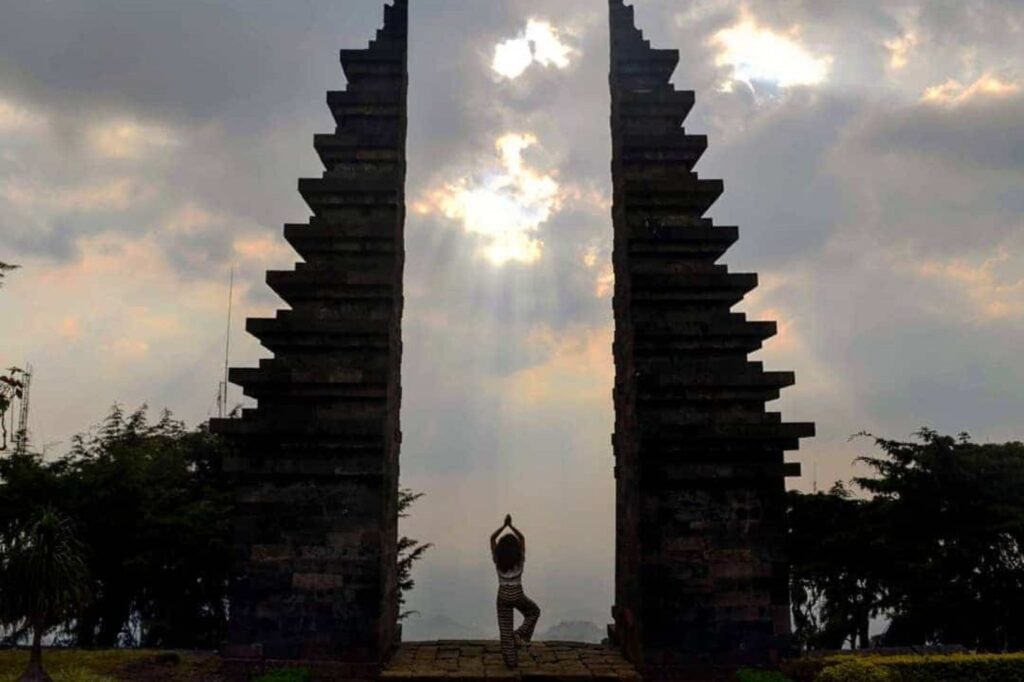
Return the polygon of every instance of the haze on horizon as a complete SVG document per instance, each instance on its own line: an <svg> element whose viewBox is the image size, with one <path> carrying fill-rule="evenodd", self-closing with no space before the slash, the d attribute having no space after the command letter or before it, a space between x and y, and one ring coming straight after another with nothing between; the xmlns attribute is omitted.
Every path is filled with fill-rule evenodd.
<svg viewBox="0 0 1024 682"><path fill-rule="evenodd" d="M719 225L739 224L740 240L722 259L734 272L757 271L761 285L737 308L753 319L777 319L781 333L754 356L769 370L795 370L797 381L773 407L789 421L815 421L819 433L789 458L803 464L802 490L851 477L851 461L869 445L847 438L861 429L900 439L923 425L984 440L1013 440L1024 406L1024 193L1024 53L1024 6L1012 0L903 0L881 3L637 0L637 20L654 46L682 51L674 83L698 95L686 128L709 136L709 150L696 169L702 177L724 178L726 191L708 213ZM607 16L603 1L432 2L411 3L404 344L402 484L424 493L401 530L436 545L418 565L409 607L476 627L491 627L494 579L485 542L507 511L531 539L525 583L543 610L541 630L566 619L608 623L613 589L612 378ZM332 127L323 92L344 86L336 50L364 46L381 22L379 0L186 3L4 0L0 30L0 260L21 264L0 289L0 362L35 366L30 424L34 443L53 455L66 451L72 435L101 420L111 402L170 409L192 426L213 415L222 366L228 272L236 267L231 365L249 367L268 354L242 330L244 317L266 315L283 305L263 283L264 270L288 267L297 258L281 237L281 227L310 213L295 190L296 179L321 173L311 137Z"/></svg>

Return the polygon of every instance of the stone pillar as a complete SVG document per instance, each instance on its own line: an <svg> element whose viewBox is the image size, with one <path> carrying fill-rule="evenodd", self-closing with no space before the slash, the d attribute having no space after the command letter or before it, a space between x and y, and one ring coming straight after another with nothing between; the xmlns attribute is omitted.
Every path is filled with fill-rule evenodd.
<svg viewBox="0 0 1024 682"><path fill-rule="evenodd" d="M648 671L700 664L725 665L770 661L788 646L789 626L788 568L784 554L785 476L799 474L799 465L784 463L782 454L815 432L812 423L784 423L764 406L795 380L792 372L771 372L746 357L776 332L775 322L755 322L729 310L757 285L757 275L732 273L716 262L737 238L737 227L718 226L703 216L724 189L721 180L699 179L692 169L708 144L705 136L687 134L681 126L694 102L694 92L677 90L668 82L678 62L677 50L653 49L634 24L633 8L610 0L611 64L610 68L614 246L615 387L616 587L613 637L632 661Z"/></svg>
<svg viewBox="0 0 1024 682"><path fill-rule="evenodd" d="M314 213L307 223L285 225L284 236L303 259L292 270L267 272L267 284L291 307L270 318L248 318L246 328L275 356L252 368L231 370L230 379L259 404L236 419L214 420L213 428L233 441L237 453L226 465L236 487L236 576L231 586L227 656L275 659L320 659L376 664L398 643L397 527L400 386L407 65L407 0L396 0L384 9L384 25L367 49L341 51L341 61L348 83L345 91L327 93L327 103L338 125L333 134L316 135L313 142L326 170L320 178L299 180L298 190Z"/></svg>

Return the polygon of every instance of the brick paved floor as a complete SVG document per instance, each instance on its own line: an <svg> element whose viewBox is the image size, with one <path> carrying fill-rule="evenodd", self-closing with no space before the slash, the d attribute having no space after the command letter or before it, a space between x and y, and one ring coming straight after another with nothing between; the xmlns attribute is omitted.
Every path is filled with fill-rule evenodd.
<svg viewBox="0 0 1024 682"><path fill-rule="evenodd" d="M504 666L498 641L470 640L443 640L437 641L403 643L383 672L382 679L449 679L472 680L501 678L506 679L555 680L566 681L594 679L639 681L640 677L632 666L615 650L598 645L573 642L533 642L519 649L519 668L510 670Z"/></svg>

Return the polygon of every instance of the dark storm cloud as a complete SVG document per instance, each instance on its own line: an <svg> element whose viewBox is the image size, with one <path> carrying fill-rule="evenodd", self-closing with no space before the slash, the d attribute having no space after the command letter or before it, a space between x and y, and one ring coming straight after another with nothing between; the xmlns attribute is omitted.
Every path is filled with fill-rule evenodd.
<svg viewBox="0 0 1024 682"><path fill-rule="evenodd" d="M875 233L891 245L912 244L918 255L975 253L987 251L1020 234L1024 206L1019 189L1024 169L1024 127L1021 122L1024 111L1024 97L1005 98L981 94L976 99L959 105L946 106L925 103L885 110L873 107L849 125L829 165L842 186L848 204L847 215L857 217L857 229Z"/></svg>
<svg viewBox="0 0 1024 682"><path fill-rule="evenodd" d="M921 104L875 114L860 130L858 141L873 152L883 154L906 154L944 164L997 172L1024 173L1024 94L1011 97L996 97L981 95L960 105L952 106Z"/></svg>
<svg viewBox="0 0 1024 682"><path fill-rule="evenodd" d="M841 193L836 179L825 173L825 158L836 143L839 133L860 105L851 98L802 90L793 93L783 102L752 121L749 128L729 143L711 147L706 157L696 168L702 176L724 178L725 192L709 213L721 224L739 224L741 239L730 252L728 261L749 263L758 269L775 269L794 259L804 259L819 251L839 225L841 218Z"/></svg>
<svg viewBox="0 0 1024 682"><path fill-rule="evenodd" d="M380 3L369 0L339 3L247 1L199 2L121 2L114 0L97 0L88 2L41 2L5 3L3 26L0 31L0 83L37 103L64 111L127 110L163 119L187 121L192 124L231 113L231 124L244 127L252 122L272 120L275 113L292 107L311 79L323 74L324 54L337 44L358 45L365 43L379 23Z"/></svg>
<svg viewBox="0 0 1024 682"><path fill-rule="evenodd" d="M295 192L295 177L322 171L311 146L313 131L329 131L332 123L323 101L325 89L340 89L345 84L337 58L337 45L364 45L380 22L380 3L365 1L342 8L335 4L280 3L127 3L102 1L94 3L17 3L5 10L0 35L0 97L28 107L50 124L23 153L32 160L23 177L71 182L129 174L157 191L138 216L123 215L98 227L80 216L72 221L45 205L38 206L30 231L12 221L12 210L5 211L0 237L9 248L65 260L77 253L77 241L105 230L139 236L151 232L164 241L167 256L187 272L207 276L220 273L229 259L231 235L253 231L255 222L278 232L280 223L309 214ZM129 164L97 158L88 145L89 132L101 124L128 120L163 127L175 135L180 145ZM185 202L197 203L209 210L234 216L209 234L164 239L165 220Z"/></svg>

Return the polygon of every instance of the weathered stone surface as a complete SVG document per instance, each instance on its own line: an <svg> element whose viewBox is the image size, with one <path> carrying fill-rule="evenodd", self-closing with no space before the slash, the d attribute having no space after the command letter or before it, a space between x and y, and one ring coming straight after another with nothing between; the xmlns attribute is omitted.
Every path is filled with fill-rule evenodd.
<svg viewBox="0 0 1024 682"><path fill-rule="evenodd" d="M314 212L307 225L285 225L285 237L304 259L291 270L267 272L267 284L292 307L269 319L248 319L246 328L276 355L253 368L232 369L230 379L258 401L258 408L244 410L240 419L214 420L212 428L234 440L236 452L225 463L238 491L235 524L237 569L232 585L227 656L259 661L258 670L289 660L329 660L352 662L320 665L324 674L371 678L397 639L397 516L400 386L407 63L407 0L396 0L384 10L384 26L366 50L342 50L341 60L348 82L346 91L328 93L328 103L338 125L333 133L315 136L314 145L326 169L321 178L299 180L299 191Z"/></svg>
<svg viewBox="0 0 1024 682"><path fill-rule="evenodd" d="M615 649L600 645L571 642L534 642L518 650L519 666L513 669L506 668L501 655L499 642L482 640L440 640L442 641L404 643L381 671L381 679L445 680L449 679L472 680L502 679L570 682L584 680L624 680L639 681L637 670Z"/></svg>
<svg viewBox="0 0 1024 682"><path fill-rule="evenodd" d="M768 371L746 357L777 332L774 322L754 322L729 310L757 285L756 273L732 273L716 262L737 238L736 227L717 227L704 215L724 189L722 181L699 178L692 170L707 146L706 136L688 134L681 126L694 101L694 93L676 91L669 81L679 57L676 50L653 49L634 25L633 10L620 0L610 0L613 207L614 241L615 388L616 556L616 600L612 633L624 653L649 679L713 679L733 664L770 661L788 646L788 569L782 552L784 535L784 477L799 470L783 461L783 451L797 449L799 438L814 435L813 423L785 423L764 405L796 380L792 372Z"/></svg>

